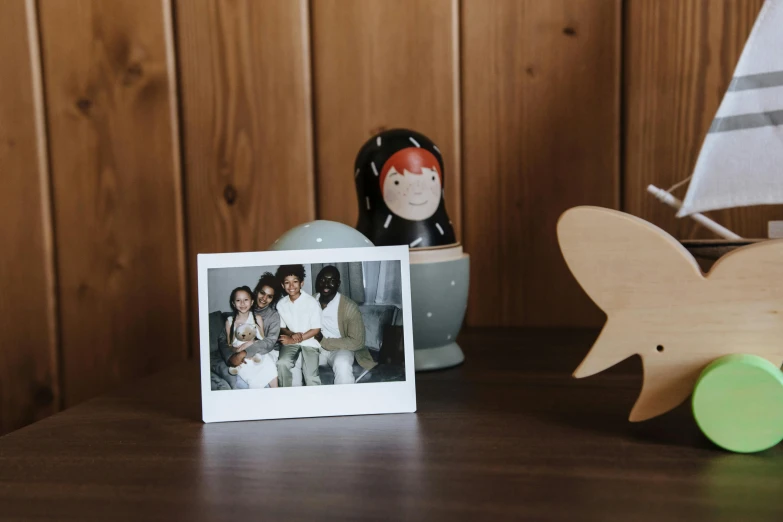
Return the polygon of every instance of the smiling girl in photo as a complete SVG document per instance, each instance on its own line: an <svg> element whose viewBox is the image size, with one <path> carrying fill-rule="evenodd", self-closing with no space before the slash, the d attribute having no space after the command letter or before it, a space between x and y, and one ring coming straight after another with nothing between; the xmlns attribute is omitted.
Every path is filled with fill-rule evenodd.
<svg viewBox="0 0 783 522"><path fill-rule="evenodd" d="M252 311L254 304L253 292L248 286L236 287L231 293L230 304L233 314L226 319L225 328L227 342L233 353L229 353L226 361L229 367L229 373L237 376L247 383L249 388L278 387L276 361L270 353L261 353L257 350L251 350L257 340L264 340L264 320ZM252 351L257 352L251 355Z"/></svg>

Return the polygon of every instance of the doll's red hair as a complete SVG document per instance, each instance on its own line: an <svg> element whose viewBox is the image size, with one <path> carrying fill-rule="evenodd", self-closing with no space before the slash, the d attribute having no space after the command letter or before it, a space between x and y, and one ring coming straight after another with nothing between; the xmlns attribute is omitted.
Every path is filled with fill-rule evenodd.
<svg viewBox="0 0 783 522"><path fill-rule="evenodd" d="M422 174L422 168L430 168L436 171L442 184L442 175L438 161L434 155L426 149L415 147L409 147L400 150L393 154L384 164L380 174L380 185L382 188L386 177L393 166L401 175L406 170L411 173L416 174Z"/></svg>

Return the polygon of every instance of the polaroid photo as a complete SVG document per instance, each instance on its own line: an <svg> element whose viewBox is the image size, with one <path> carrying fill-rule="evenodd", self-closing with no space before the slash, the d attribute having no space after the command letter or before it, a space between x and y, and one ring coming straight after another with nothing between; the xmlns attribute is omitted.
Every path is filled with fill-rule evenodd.
<svg viewBox="0 0 783 522"><path fill-rule="evenodd" d="M209 254L198 254L198 282L202 408L204 422L414 412L416 408L415 377L411 315L409 252L407 246Z"/></svg>

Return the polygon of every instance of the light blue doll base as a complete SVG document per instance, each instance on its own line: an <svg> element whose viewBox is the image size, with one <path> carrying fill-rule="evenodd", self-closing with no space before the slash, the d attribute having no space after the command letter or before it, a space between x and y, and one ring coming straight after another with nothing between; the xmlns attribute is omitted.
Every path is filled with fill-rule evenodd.
<svg viewBox="0 0 783 522"><path fill-rule="evenodd" d="M447 368L462 363L464 359L463 352L455 341L461 329L467 306L469 281L469 256L465 255L458 258L444 261L410 263L412 318L415 366L417 371L423 371Z"/></svg>
<svg viewBox="0 0 783 522"><path fill-rule="evenodd" d="M449 368L461 364L464 360L464 354L459 346L455 341L445 345L431 348L420 349L416 349L414 355L416 371L428 371Z"/></svg>

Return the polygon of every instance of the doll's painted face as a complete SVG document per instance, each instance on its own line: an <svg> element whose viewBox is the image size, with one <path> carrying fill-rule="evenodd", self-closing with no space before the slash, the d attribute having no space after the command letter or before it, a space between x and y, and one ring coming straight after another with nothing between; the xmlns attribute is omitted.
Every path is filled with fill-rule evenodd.
<svg viewBox="0 0 783 522"><path fill-rule="evenodd" d="M381 188L384 202L392 212L402 218L414 221L419 221L427 219L435 213L440 203L442 196L442 183L437 160L429 151L419 148L407 148L399 151L390 157L384 165L381 175Z"/></svg>

